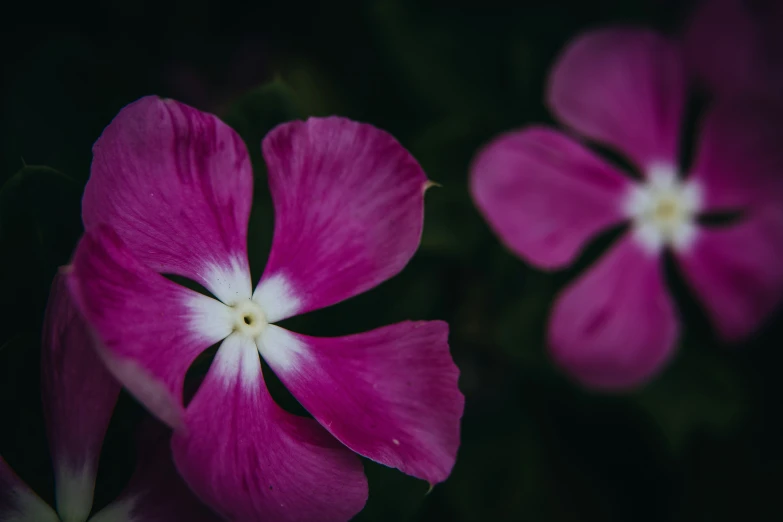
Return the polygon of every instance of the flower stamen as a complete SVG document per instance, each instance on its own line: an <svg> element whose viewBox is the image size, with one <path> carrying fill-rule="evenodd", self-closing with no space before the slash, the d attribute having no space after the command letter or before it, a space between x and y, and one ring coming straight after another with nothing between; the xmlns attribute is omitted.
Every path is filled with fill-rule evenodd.
<svg viewBox="0 0 783 522"><path fill-rule="evenodd" d="M259 336L268 324L266 316L261 307L254 301L248 299L238 303L231 308L233 319L233 330L254 339Z"/></svg>
<svg viewBox="0 0 783 522"><path fill-rule="evenodd" d="M695 217L701 208L701 191L696 183L682 180L678 177L675 169L664 166L657 166L649 170L646 183L635 185L626 202L625 211L633 223L635 237L650 253L657 253L666 246L677 250L685 249L691 244L696 231Z"/></svg>

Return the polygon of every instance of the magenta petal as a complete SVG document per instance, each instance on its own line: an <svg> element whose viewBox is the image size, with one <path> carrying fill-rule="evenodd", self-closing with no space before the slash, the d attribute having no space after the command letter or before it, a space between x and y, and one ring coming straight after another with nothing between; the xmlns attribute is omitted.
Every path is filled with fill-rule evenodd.
<svg viewBox="0 0 783 522"><path fill-rule="evenodd" d="M680 54L676 46L661 35L645 29L623 28L613 28L592 31L577 38L569 44L554 67L550 77L548 103L554 114L564 123L585 136L613 147L634 161L639 169L646 170L657 164L673 165L677 158L678 142L685 99L685 80Z"/></svg>
<svg viewBox="0 0 783 522"><path fill-rule="evenodd" d="M180 286L155 273L134 258L118 236L108 227L100 226L85 234L77 248L69 277L69 286L79 308L99 338L99 353L113 375L155 415L172 427L180 426L183 412L182 397L185 374L194 359L208 347L226 337L231 331L230 321L220 322L221 313L228 308L220 302Z"/></svg>
<svg viewBox="0 0 783 522"><path fill-rule="evenodd" d="M65 276L58 274L53 281L46 312L42 344L42 397L57 486L57 509L63 520L86 520L92 509L94 487L99 457L105 434L120 392L120 385L107 370L95 351L94 340L67 290Z"/></svg>
<svg viewBox="0 0 783 522"><path fill-rule="evenodd" d="M412 257L419 243L423 224L423 200L427 179L419 164L391 135L370 125L335 117L290 122L276 127L263 140L263 152L268 166L270 187L275 209L275 232L269 260L255 296L264 308L272 322L300 313L331 305L365 291L398 273Z"/></svg>
<svg viewBox="0 0 783 522"><path fill-rule="evenodd" d="M477 205L501 240L514 252L532 264L546 268L559 268L571 263L588 241L601 231L623 220L623 197L631 188L631 181L583 146L559 132L543 128L531 128L499 137L480 151L471 169L471 190Z"/></svg>
<svg viewBox="0 0 783 522"><path fill-rule="evenodd" d="M57 514L26 485L13 471L0 456L0 520L12 522L60 522Z"/></svg>
<svg viewBox="0 0 783 522"><path fill-rule="evenodd" d="M170 444L170 433L157 423L151 423L144 426L139 440L137 456L138 463L130 482L119 498L90 520L90 522L114 522L118 520L153 522L220 522L221 519L202 503L198 499L184 482L178 473L173 462Z"/></svg>
<svg viewBox="0 0 783 522"><path fill-rule="evenodd" d="M205 379L187 410L188 433L176 432L172 442L175 463L179 471L196 494L227 519L234 522L344 522L360 511L366 502L368 491L361 461L312 420L287 413L274 402L265 386L256 347L252 340L233 334L223 343Z"/></svg>
<svg viewBox="0 0 783 522"><path fill-rule="evenodd" d="M359 454L434 484L445 480L453 467L460 441L460 421L464 407L464 398L458 387L459 371L449 354L448 327L443 321L406 322L347 337L317 338L292 333L275 326L268 327L260 338L259 348L265 359L286 386L310 413L337 439Z"/></svg>
<svg viewBox="0 0 783 522"><path fill-rule="evenodd" d="M235 132L215 117L175 101L150 96L141 99L122 109L103 133L93 148L94 158L83 201L83 219L87 230L100 223L111 225L140 261L159 272L177 274L198 281L225 303L249 297L252 290L246 252L246 236L252 197L252 170L245 145Z"/></svg>
<svg viewBox="0 0 783 522"><path fill-rule="evenodd" d="M705 117L696 158L690 179L697 180L702 186L704 211L737 210L768 201L783 204L783 149L780 145L783 134L783 113L763 103L734 101L718 103Z"/></svg>
<svg viewBox="0 0 783 522"><path fill-rule="evenodd" d="M553 357L558 365L584 385L592 388L615 389L630 388L641 384L653 376L668 360L673 351L678 333L678 324L673 303L664 285L661 258L649 255L630 234L623 238L601 259L576 281L563 290L555 302L549 326L549 340Z"/></svg>
<svg viewBox="0 0 783 522"><path fill-rule="evenodd" d="M676 253L688 281L702 302L717 330L726 340L735 341L751 335L783 300L783 210L776 205L752 211L738 224L724 228L702 228L690 250Z"/></svg>

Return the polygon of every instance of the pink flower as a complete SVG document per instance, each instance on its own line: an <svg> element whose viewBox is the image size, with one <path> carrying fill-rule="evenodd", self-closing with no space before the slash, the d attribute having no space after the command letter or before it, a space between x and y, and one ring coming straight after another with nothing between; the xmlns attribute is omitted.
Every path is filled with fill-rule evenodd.
<svg viewBox="0 0 783 522"><path fill-rule="evenodd" d="M42 382L45 417L55 472L57 514L17 477L0 457L0 520L40 522L85 522L93 508L93 495L99 457L105 434L120 391L120 385L105 369L96 352L87 327L75 308L65 288L65 278L57 276L52 286L44 326L42 360ZM139 439L137 468L127 487L118 499L88 520L96 522L143 520L147 522L169 522L175 520L186 520L196 522L218 522L218 518L197 500L176 473L168 444L168 435L160 424L146 425Z"/></svg>
<svg viewBox="0 0 783 522"><path fill-rule="evenodd" d="M702 0L688 22L685 32L686 57L695 75L712 93L723 96L752 95L783 104L783 3L778 0Z"/></svg>
<svg viewBox="0 0 783 522"><path fill-rule="evenodd" d="M275 212L274 240L263 276L253 290L247 256L247 229L253 192L253 176L245 145L234 131L213 116L174 101L148 96L124 108L95 143L92 170L83 201L83 218L87 232L75 255L69 284L79 306L103 344L103 356L114 375L158 417L177 429L172 444L177 469L196 493L227 519L237 521L346 521L363 508L368 492L360 455L436 484L448 476L456 458L464 399L457 386L458 370L451 359L444 322L406 322L347 337L317 338L293 333L274 324L284 319L340 302L369 289L398 273L415 253L422 230L424 193L428 182L420 166L392 136L371 126L335 117L286 123L269 132L262 145ZM291 415L275 404L264 384L259 354L316 420ZM193 360L214 343L222 343L204 381L187 407L183 407L183 381ZM214 299L174 283L160 274L176 274L201 283Z"/></svg>
<svg viewBox="0 0 783 522"><path fill-rule="evenodd" d="M595 235L622 224L628 224L628 230L607 253L557 297L550 320L548 336L553 357L569 374L588 387L618 389L640 385L660 370L672 354L680 329L675 308L664 282L663 253L669 251L723 339L737 341L754 332L780 301L783 289L783 219L781 176L783 164L778 132L766 107L726 103L713 106L703 119L695 159L685 177L677 161L686 90L679 48L662 36L647 30L613 28L586 33L568 46L553 69L548 88L548 104L555 115L578 134L620 151L642 172L640 181L626 176L568 134L538 125L500 136L479 152L472 167L472 193L479 208L506 246L532 265L551 270L569 266ZM709 226L698 221L703 214L741 210L741 220L728 226Z"/></svg>

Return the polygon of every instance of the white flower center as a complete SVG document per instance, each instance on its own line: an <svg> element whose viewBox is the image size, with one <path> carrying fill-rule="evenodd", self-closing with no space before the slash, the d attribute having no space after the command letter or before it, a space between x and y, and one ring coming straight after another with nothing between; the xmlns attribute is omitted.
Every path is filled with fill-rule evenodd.
<svg viewBox="0 0 783 522"><path fill-rule="evenodd" d="M657 253L666 246L676 250L686 249L692 242L697 231L695 218L701 208L701 190L697 183L691 182L683 182L677 175L675 168L663 165L658 165L649 169L646 183L636 184L625 202L625 212L633 223L635 237L650 253Z"/></svg>
<svg viewBox="0 0 783 522"><path fill-rule="evenodd" d="M233 330L253 339L257 338L266 327L269 324L267 318L260 305L251 299L247 299L240 302L230 308L232 316L232 326Z"/></svg>

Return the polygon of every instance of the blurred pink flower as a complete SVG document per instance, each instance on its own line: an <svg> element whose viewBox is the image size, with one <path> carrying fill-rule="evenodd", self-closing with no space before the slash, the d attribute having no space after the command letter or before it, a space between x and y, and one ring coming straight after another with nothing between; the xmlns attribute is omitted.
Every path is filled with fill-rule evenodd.
<svg viewBox="0 0 783 522"><path fill-rule="evenodd" d="M545 269L560 269L572 263L590 240L603 231L627 223L629 228L610 250L556 298L547 335L555 362L585 386L618 390L639 385L658 372L671 356L681 328L664 280L663 252L670 251L723 339L734 341L748 337L776 307L783 293L783 199L783 155L777 123L764 106L727 102L714 105L703 118L696 157L686 176L677 161L687 85L679 47L663 36L644 29L612 28L587 33L569 44L552 70L548 88L548 104L558 119L579 135L618 150L641 171L642 180L631 179L569 134L538 125L498 137L479 152L472 166L471 187L475 202L501 240L525 261ZM741 220L728 226L716 227L700 223L699 215L729 211L741 211Z"/></svg>

